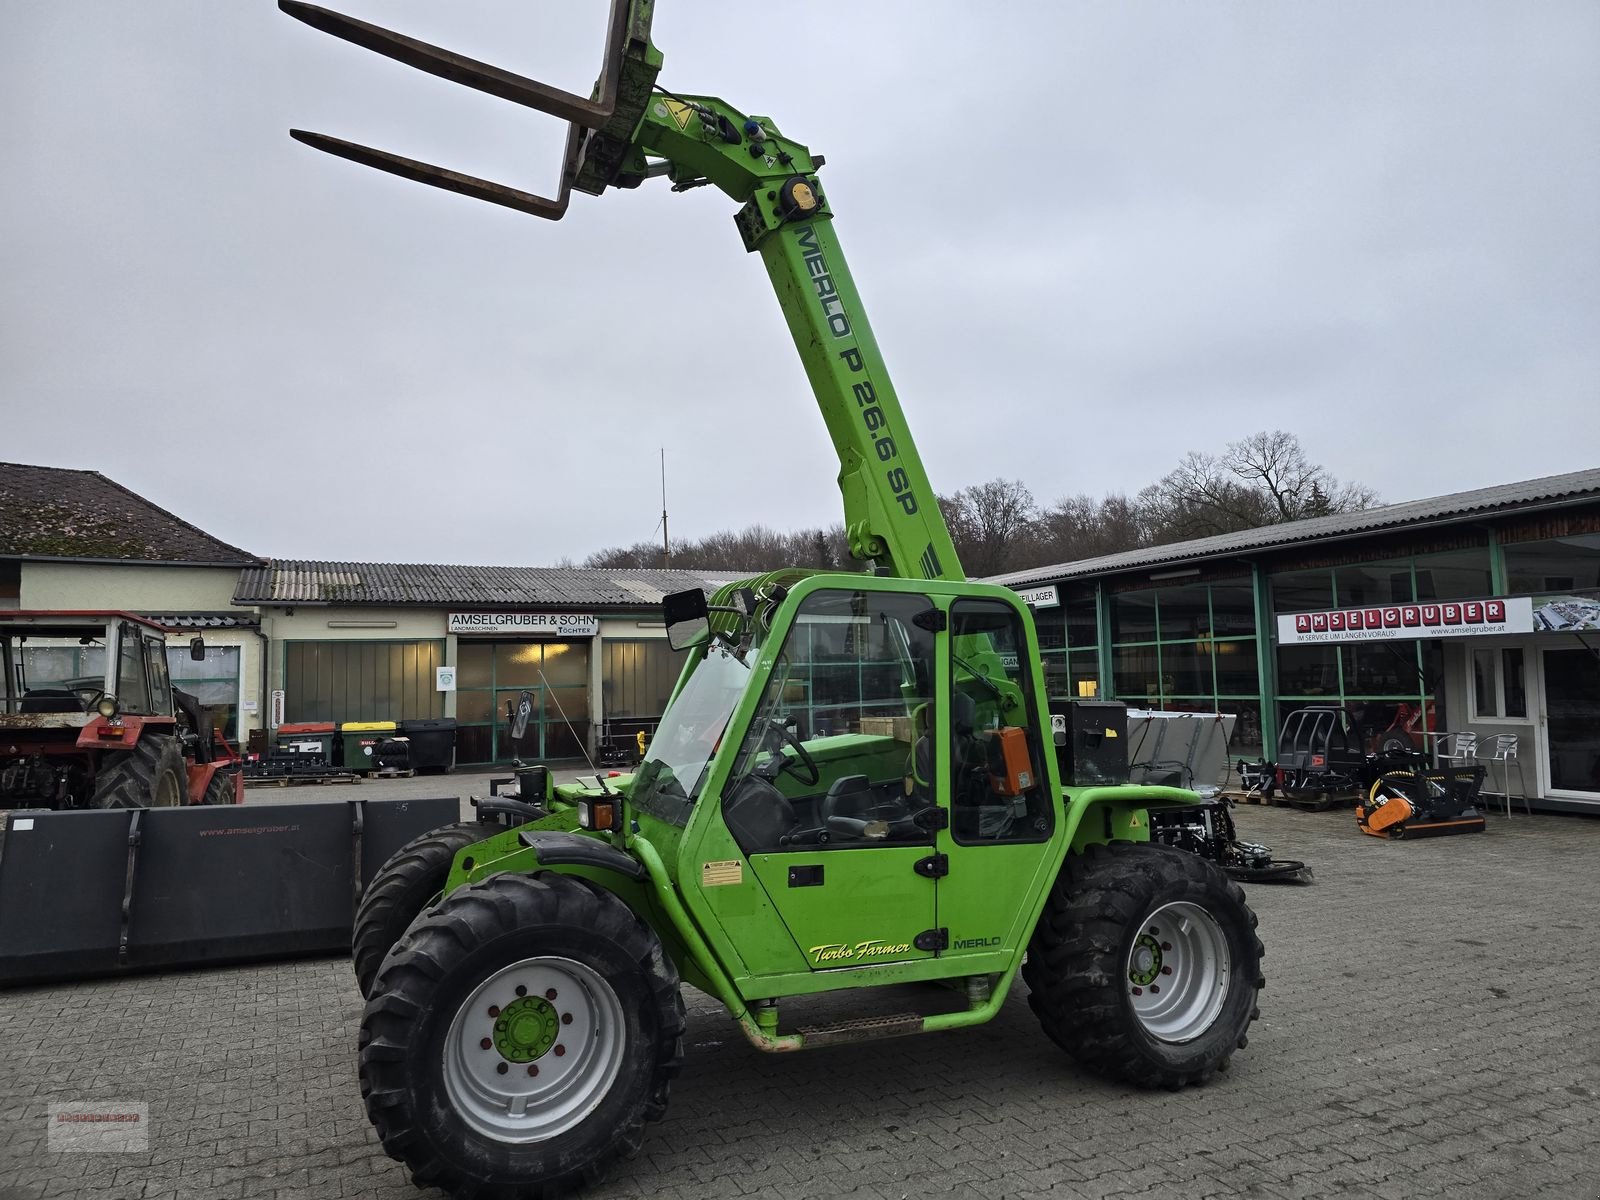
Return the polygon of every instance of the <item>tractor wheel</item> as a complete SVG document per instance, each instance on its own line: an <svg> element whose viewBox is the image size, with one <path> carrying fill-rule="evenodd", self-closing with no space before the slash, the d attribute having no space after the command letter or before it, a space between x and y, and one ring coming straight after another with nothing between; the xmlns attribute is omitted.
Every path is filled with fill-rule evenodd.
<svg viewBox="0 0 1600 1200"><path fill-rule="evenodd" d="M1138 1086L1175 1088L1204 1081L1227 1066L1233 1050L1246 1046L1248 1025L1258 1016L1257 993L1264 985L1259 963L1264 951L1254 932L1257 922L1240 889L1211 862L1159 845L1121 842L1089 846L1083 854L1069 857L1051 893L1031 941L1022 974L1031 991L1030 1004L1048 1036L1088 1069Z"/></svg>
<svg viewBox="0 0 1600 1200"><path fill-rule="evenodd" d="M362 997L371 996L373 981L385 956L420 914L435 904L441 896L457 851L504 830L502 826L486 822L463 822L433 830L406 843L380 867L366 887L355 915L352 939L352 960Z"/></svg>
<svg viewBox="0 0 1600 1200"><path fill-rule="evenodd" d="M236 797L233 773L224 771L219 769L212 777L205 790L202 803L206 805L231 805L235 803Z"/></svg>
<svg viewBox="0 0 1600 1200"><path fill-rule="evenodd" d="M125 809L181 806L187 801L187 772L181 749L175 736L145 735L128 751L102 752L94 782L93 807L103 809Z"/></svg>
<svg viewBox="0 0 1600 1200"><path fill-rule="evenodd" d="M681 1065L685 1016L677 971L652 930L611 893L572 876L501 874L457 890L421 918L383 966L365 1010L360 1035L359 1080L368 1115L387 1154L409 1166L414 1182L456 1195L521 1200L546 1197L598 1179L609 1164L638 1152L646 1123L664 1114L671 1080Z"/></svg>

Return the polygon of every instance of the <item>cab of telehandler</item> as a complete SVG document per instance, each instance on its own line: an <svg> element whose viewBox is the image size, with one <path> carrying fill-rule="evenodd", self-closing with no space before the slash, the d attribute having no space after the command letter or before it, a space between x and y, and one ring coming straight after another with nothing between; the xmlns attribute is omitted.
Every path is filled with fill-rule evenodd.
<svg viewBox="0 0 1600 1200"><path fill-rule="evenodd" d="M690 664L630 792L626 810L652 842L675 847L676 882L717 948L765 979L757 991L859 986L856 976L819 977L814 972L843 965L918 963L928 979L1004 970L1063 849L1052 758L1046 754L1033 623L1015 593L980 585L848 575L811 575L750 605L675 622L669 602L668 628L695 629Z"/></svg>

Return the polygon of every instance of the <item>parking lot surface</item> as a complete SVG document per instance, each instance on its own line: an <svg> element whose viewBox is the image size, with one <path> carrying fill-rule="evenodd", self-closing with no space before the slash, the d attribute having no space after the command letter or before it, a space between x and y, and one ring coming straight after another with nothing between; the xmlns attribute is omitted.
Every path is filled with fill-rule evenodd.
<svg viewBox="0 0 1600 1200"><path fill-rule="evenodd" d="M1386 843L1358 835L1349 810L1315 814L1243 806L1236 815L1242 836L1314 865L1314 886L1250 888L1267 953L1260 1018L1229 1072L1207 1086L1175 1093L1134 1091L1088 1076L1040 1034L1020 983L998 1020L973 1030L776 1057L751 1049L714 1003L691 991L687 1062L665 1119L651 1129L640 1155L587 1194L598 1197L1148 1197L1600 1197L1600 960L1593 948L1600 819L1548 816L1492 817L1489 834ZM362 1111L353 1065L361 1005L346 960L270 963L0 992L0 1199L193 1197L435 1199L383 1154ZM135 1153L50 1153L47 1106L75 1100L149 1105L148 1150ZM405 795L488 790L471 779L405 780ZM302 801L310 788L275 795Z"/></svg>

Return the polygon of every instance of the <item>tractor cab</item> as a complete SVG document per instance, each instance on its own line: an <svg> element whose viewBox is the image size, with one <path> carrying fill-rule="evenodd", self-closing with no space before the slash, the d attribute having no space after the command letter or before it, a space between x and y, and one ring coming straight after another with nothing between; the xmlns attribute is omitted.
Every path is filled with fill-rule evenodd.
<svg viewBox="0 0 1600 1200"><path fill-rule="evenodd" d="M672 610L700 593L668 599L668 631L692 630L692 660L634 782L627 809L653 839L678 845L678 883L721 931L731 931L751 968L791 987L798 977L830 968L940 959L942 975L961 975L979 968L955 962L967 954L1009 956L1027 932L1018 927L1057 829L1050 769L1041 727L1031 621L1013 594L994 588L847 575L813 575L763 593L720 595L703 619ZM938 917L941 907L964 914L955 929Z"/></svg>
<svg viewBox="0 0 1600 1200"><path fill-rule="evenodd" d="M0 619L0 661L5 675L0 691L0 707L8 727L81 727L97 716L109 719L122 714L172 716L173 698L166 657L165 631L158 625L128 613L44 612L14 611Z"/></svg>

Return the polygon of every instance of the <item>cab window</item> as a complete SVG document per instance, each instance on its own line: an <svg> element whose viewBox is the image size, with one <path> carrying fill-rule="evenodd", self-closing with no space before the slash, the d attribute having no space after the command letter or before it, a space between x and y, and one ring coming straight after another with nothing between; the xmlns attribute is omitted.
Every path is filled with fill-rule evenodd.
<svg viewBox="0 0 1600 1200"><path fill-rule="evenodd" d="M794 848L843 849L931 842L933 822L916 817L933 806L934 737L928 736L934 671L937 622L916 619L934 608L925 595L829 589L803 599L741 745L724 799L724 821L746 854Z"/></svg>
<svg viewBox="0 0 1600 1200"><path fill-rule="evenodd" d="M1053 811L1048 793L1032 678L1029 644L1021 615L1007 603L991 600L957 600L950 612L952 697L948 712L952 785L951 826L955 841L972 844L1047 840L1053 828Z"/></svg>

